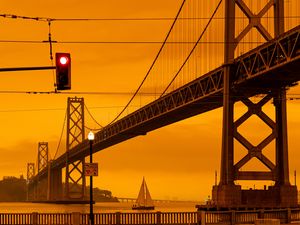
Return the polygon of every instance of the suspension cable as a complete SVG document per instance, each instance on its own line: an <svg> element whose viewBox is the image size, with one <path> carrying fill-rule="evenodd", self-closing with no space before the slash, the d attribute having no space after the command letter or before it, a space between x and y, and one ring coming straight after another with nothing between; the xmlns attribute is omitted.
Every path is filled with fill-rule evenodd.
<svg viewBox="0 0 300 225"><path fill-rule="evenodd" d="M99 123L98 122L93 116L86 105L85 103L84 106L90 116L93 120L99 127L103 128L103 126ZM86 128L90 130L92 130L87 127ZM97 129L92 129L95 130Z"/></svg>
<svg viewBox="0 0 300 225"><path fill-rule="evenodd" d="M196 48L206 31L210 24L213 18L217 12L222 2L222 0L220 0L212 15L209 20L205 27L191 51L185 60L182 65L172 79L160 96L161 97L163 96L172 84L181 71L185 65Z"/></svg>
<svg viewBox="0 0 300 225"><path fill-rule="evenodd" d="M186 1L187 0L183 0L183 1L178 12L165 38L163 43L156 56L149 69L146 74L141 83L137 89L134 94L126 105L121 111L108 125L110 125L117 120L128 107L129 105L133 100L141 88L147 78L152 70L152 69L154 66L168 39L179 16Z"/></svg>
<svg viewBox="0 0 300 225"><path fill-rule="evenodd" d="M65 112L65 115L62 128L60 137L57 147L55 154L53 159L57 158L56 157L61 143L64 130L64 128L66 123L67 113L67 109Z"/></svg>

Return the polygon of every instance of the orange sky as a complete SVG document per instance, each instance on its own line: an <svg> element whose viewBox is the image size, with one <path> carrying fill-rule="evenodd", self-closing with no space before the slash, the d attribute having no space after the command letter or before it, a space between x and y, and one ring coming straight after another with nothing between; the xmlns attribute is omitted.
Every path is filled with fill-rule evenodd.
<svg viewBox="0 0 300 225"><path fill-rule="evenodd" d="M222 110L218 109L213 111L160 129L117 145L95 154L95 161L99 162L99 177L95 177L95 182L99 187L111 190L115 196L126 197L136 197L144 175L154 199L186 199L203 201L207 195L211 195L211 187L214 182L214 171L219 170L221 139ZM1 126L0 139L0 177L5 175L18 176L22 174L26 175L26 163L36 161L38 141L49 141L51 156L55 153L62 127L68 94L54 95L0 94L0 122ZM153 60L160 46L155 44L54 44L53 52L70 52L72 59L72 91L133 92L139 84ZM144 0L76 1L45 0L41 1L0 0L1 14L10 14L57 18L128 18L151 17L175 17L182 0ZM166 21L141 21L53 22L51 27L53 40L62 41L163 41L172 21ZM0 43L0 67L46 66L51 64L49 57L49 46L45 44ZM17 72L1 73L0 90L19 91L53 91L53 71L32 72ZM48 23L19 19L7 19L0 17L0 40L48 40ZM102 95L84 95L85 102L96 119L103 124L108 123L127 102L130 96ZM290 168L291 175L295 169L300 171L298 145L297 141L300 133L300 100L288 102L288 113ZM254 119L241 128L241 132L255 143L265 137L269 130L264 128L258 129L260 123ZM242 104L237 104L237 116L244 111ZM264 151L272 158L272 145ZM300 93L300 87L290 90L294 93ZM269 102L265 110L271 112L272 106ZM237 154L237 158L247 151L242 150ZM245 183L245 187L252 187L254 183ZM258 166L253 164L250 168Z"/></svg>

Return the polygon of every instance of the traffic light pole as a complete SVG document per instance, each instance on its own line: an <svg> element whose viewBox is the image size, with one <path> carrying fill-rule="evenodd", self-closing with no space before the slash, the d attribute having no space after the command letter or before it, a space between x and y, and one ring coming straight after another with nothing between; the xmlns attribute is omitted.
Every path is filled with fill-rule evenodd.
<svg viewBox="0 0 300 225"><path fill-rule="evenodd" d="M0 72L19 71L24 71L43 70L56 70L56 82L55 84L56 90L70 90L71 88L71 60L70 53L56 53L55 66L51 66L31 67L22 67L4 68L0 68Z"/></svg>
<svg viewBox="0 0 300 225"><path fill-rule="evenodd" d="M23 67L7 68L0 68L0 72L18 71L22 71L35 70L49 70L56 69L56 66L48 66L46 67Z"/></svg>

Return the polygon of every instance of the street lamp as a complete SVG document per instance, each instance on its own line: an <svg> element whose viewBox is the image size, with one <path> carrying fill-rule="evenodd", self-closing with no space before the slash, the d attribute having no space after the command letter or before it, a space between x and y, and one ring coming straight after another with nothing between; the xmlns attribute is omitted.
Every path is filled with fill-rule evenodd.
<svg viewBox="0 0 300 225"><path fill-rule="evenodd" d="M90 224L93 225L94 225L94 221L93 206L93 176L90 176ZM90 146L90 163L92 163L93 162L92 157L93 152L92 147L94 139L94 134L91 130L88 135L88 138Z"/></svg>

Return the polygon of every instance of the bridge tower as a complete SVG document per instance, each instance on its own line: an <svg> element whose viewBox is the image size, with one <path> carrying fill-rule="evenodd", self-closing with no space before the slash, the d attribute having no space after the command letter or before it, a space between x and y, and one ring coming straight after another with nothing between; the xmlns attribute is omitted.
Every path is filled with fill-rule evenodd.
<svg viewBox="0 0 300 225"><path fill-rule="evenodd" d="M34 199L35 191L35 186L31 184L33 177L34 179L35 173L35 164L33 163L28 163L27 166L27 200L32 200Z"/></svg>
<svg viewBox="0 0 300 225"><path fill-rule="evenodd" d="M38 145L38 152L37 169L37 173L39 173L45 169L48 168L49 157L48 142L39 142ZM45 200L47 199L48 191L48 183L49 183L48 179L43 178L39 178L38 177L37 182L34 192L34 200L39 200L37 201Z"/></svg>
<svg viewBox="0 0 300 225"><path fill-rule="evenodd" d="M35 167L34 163L28 163L27 166L27 181L30 181L35 175Z"/></svg>
<svg viewBox="0 0 300 225"><path fill-rule="evenodd" d="M48 166L49 156L48 147L48 143L46 142L39 142L38 145L38 173L39 173Z"/></svg>
<svg viewBox="0 0 300 225"><path fill-rule="evenodd" d="M69 161L69 157L70 149L76 145L80 144L84 140L85 136L84 127L84 99L75 97L76 98L68 98L67 111L67 129L66 152L67 150L66 159L66 175L65 198L69 200L84 200L86 183L84 173L84 165L83 167L85 161L84 157L74 162Z"/></svg>
<svg viewBox="0 0 300 225"><path fill-rule="evenodd" d="M231 77L234 69L231 65L235 56L236 47L250 30L255 29L268 41L276 37L284 32L284 0L271 0L262 2L267 2L258 14L254 14L244 0L225 0L225 41L224 68L223 115L222 143L220 180L219 184L213 187L212 199L219 208L225 208L245 206L250 207L292 207L297 206L297 186L290 186L289 177L287 131L286 100L286 86L278 86L261 93L266 96L258 103L253 103L247 95L242 102L248 107L248 111L238 120L234 121L234 96L238 94L233 92L231 86ZM272 133L256 146L252 145L247 139L238 132L238 127L246 121L251 115L255 115L265 123L272 129ZM275 186L271 186L266 190L242 190L240 185L235 184L235 180L270 180L275 182ZM254 156L267 167L270 171L240 171L241 167L248 163ZM249 20L249 23L241 33L237 34L236 29L236 11L238 7ZM235 164L234 161L234 139L241 143L247 149L248 154ZM268 10L273 10L274 16L274 25L273 30L264 28L261 20ZM274 139L276 144L275 151L275 164L263 154L263 149ZM262 111L262 107L270 100L273 100L275 111L275 122Z"/></svg>

